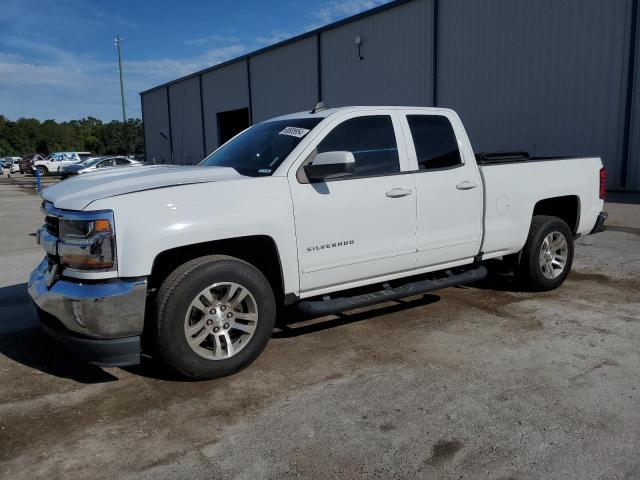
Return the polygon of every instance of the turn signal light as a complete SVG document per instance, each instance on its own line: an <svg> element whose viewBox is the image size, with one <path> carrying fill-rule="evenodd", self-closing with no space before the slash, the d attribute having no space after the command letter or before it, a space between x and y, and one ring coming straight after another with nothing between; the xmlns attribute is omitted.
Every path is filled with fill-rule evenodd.
<svg viewBox="0 0 640 480"><path fill-rule="evenodd" d="M109 220L103 219L97 219L99 220L94 220L94 224L93 228L94 232L110 232L111 228Z"/></svg>
<svg viewBox="0 0 640 480"><path fill-rule="evenodd" d="M101 260L101 259L83 255L61 255L60 257L61 263L70 267L84 269L85 267L91 269L102 269L109 268L113 267L113 261L106 262Z"/></svg>

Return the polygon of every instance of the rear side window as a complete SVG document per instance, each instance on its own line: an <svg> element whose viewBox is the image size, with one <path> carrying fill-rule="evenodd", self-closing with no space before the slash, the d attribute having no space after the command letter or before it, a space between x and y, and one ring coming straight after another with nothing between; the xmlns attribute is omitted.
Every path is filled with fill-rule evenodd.
<svg viewBox="0 0 640 480"><path fill-rule="evenodd" d="M446 117L439 115L406 115L409 125L416 152L419 170L427 170L445 168L450 168L462 165L461 158L456 138L451 123Z"/></svg>
<svg viewBox="0 0 640 480"><path fill-rule="evenodd" d="M117 165L126 165L130 164L130 161L126 159L118 158L116 160L115 158L116 164Z"/></svg>
<svg viewBox="0 0 640 480"><path fill-rule="evenodd" d="M108 159L101 162L97 165L97 168L110 167L113 165L113 161L112 159Z"/></svg>
<svg viewBox="0 0 640 480"><path fill-rule="evenodd" d="M317 148L318 153L334 151L348 151L354 154L356 165L355 172L346 178L391 174L400 172L399 157L393 124L390 115L377 115L352 118L338 125L321 141Z"/></svg>

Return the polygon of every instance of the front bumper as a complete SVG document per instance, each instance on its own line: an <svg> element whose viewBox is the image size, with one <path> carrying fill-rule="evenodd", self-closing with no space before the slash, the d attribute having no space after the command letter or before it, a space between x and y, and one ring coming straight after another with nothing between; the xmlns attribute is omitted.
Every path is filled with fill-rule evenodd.
<svg viewBox="0 0 640 480"><path fill-rule="evenodd" d="M36 306L37 313L42 326L46 333L69 350L77 357L86 362L102 367L120 367L140 364L141 336L133 336L110 339L102 339L92 338L76 334L68 330L54 317Z"/></svg>
<svg viewBox="0 0 640 480"><path fill-rule="evenodd" d="M592 230L591 230L590 234L593 234L601 232L605 230L604 224L608 216L607 212L601 211L598 216L595 224Z"/></svg>
<svg viewBox="0 0 640 480"><path fill-rule="evenodd" d="M29 294L38 308L40 319L48 332L72 348L86 360L102 366L121 366L139 363L140 337L143 328L147 288L145 277L124 280L93 282L89 283L64 279L59 279L48 286L50 274L46 257L30 275L28 286Z"/></svg>

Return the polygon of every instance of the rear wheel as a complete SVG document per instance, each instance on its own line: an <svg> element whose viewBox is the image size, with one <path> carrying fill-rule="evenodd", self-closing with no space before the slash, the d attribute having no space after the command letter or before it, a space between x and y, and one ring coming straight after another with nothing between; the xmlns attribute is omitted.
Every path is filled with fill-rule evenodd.
<svg viewBox="0 0 640 480"><path fill-rule="evenodd" d="M276 315L275 299L269 283L259 270L242 260L225 256L206 256L187 262L175 270L162 284L156 300L157 316L154 330L156 350L165 362L181 374L193 378L217 378L231 374L250 364L264 349L272 333Z"/></svg>
<svg viewBox="0 0 640 480"><path fill-rule="evenodd" d="M522 283L530 290L543 291L554 289L560 286L565 280L570 272L574 255L573 234L565 221L557 217L540 215L533 217L527 241L521 253L517 274Z"/></svg>
<svg viewBox="0 0 640 480"><path fill-rule="evenodd" d="M43 166L37 166L36 168L38 175L42 177L47 175L48 174L48 170Z"/></svg>

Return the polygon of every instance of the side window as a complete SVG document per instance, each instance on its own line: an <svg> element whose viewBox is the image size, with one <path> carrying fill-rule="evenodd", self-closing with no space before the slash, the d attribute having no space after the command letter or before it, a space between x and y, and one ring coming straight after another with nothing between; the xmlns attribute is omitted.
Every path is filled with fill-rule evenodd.
<svg viewBox="0 0 640 480"><path fill-rule="evenodd" d="M419 170L427 170L443 168L450 168L462 165L462 162L457 142L453 128L450 122L445 116L437 115L406 115L409 125L416 152Z"/></svg>
<svg viewBox="0 0 640 480"><path fill-rule="evenodd" d="M113 164L111 159L110 159L100 162L97 166L97 168L109 167Z"/></svg>
<svg viewBox="0 0 640 480"><path fill-rule="evenodd" d="M395 134L391 117L387 115L377 115L352 118L338 125L321 141L317 148L318 153L333 151L348 151L353 153L356 163L355 172L347 178L389 174L400 172L399 158Z"/></svg>
<svg viewBox="0 0 640 480"><path fill-rule="evenodd" d="M114 161L116 161L116 165L120 166L121 165L129 165L130 163L130 161L125 159L119 158L118 158Z"/></svg>

